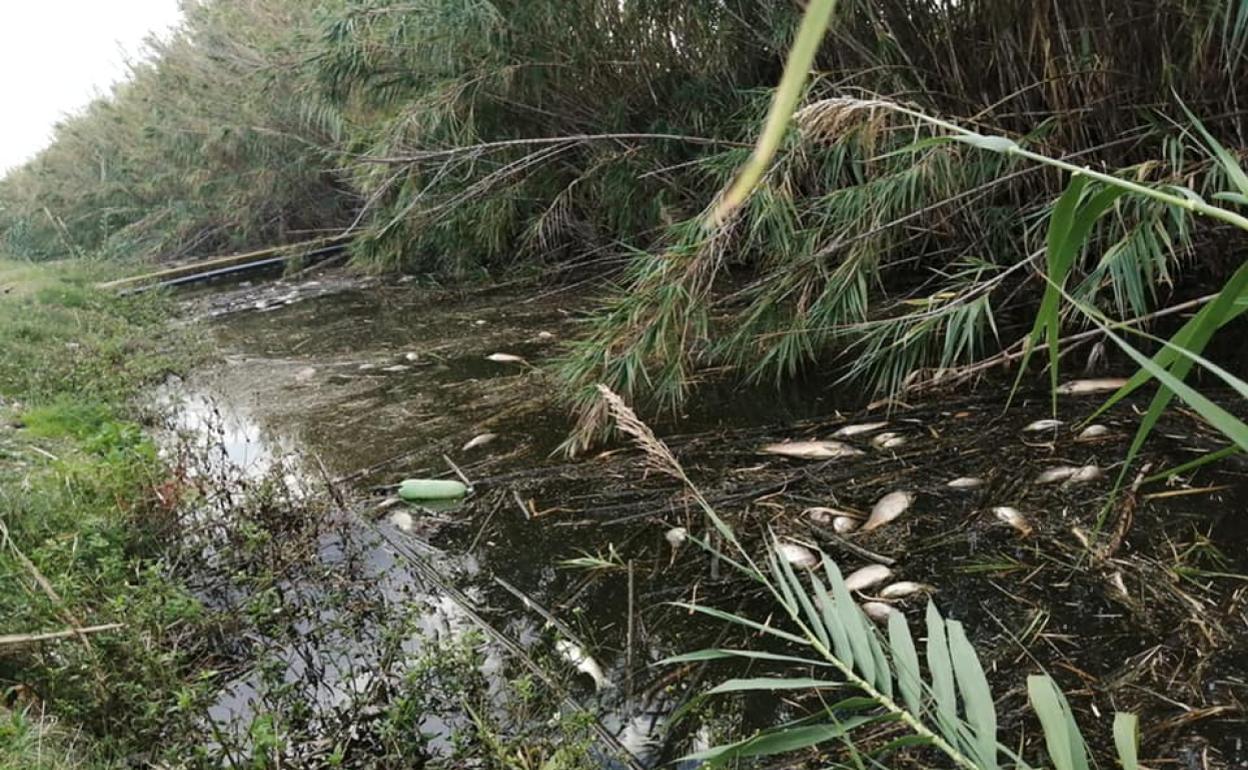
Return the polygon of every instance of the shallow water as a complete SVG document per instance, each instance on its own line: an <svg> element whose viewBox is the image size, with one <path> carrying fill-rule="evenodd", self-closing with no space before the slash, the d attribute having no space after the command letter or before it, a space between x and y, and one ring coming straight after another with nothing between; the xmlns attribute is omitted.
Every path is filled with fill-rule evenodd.
<svg viewBox="0 0 1248 770"><path fill-rule="evenodd" d="M209 326L223 354L222 362L167 390L163 397L182 403L177 427L217 447L221 463L254 477L282 467L291 485L320 493L333 486L370 522L349 528L347 537L364 555L364 570L391 599L423 602L423 637L460 633L469 625L460 607L426 582L395 549L394 542L410 542L493 623L536 657L553 662L556 634L496 579L512 584L569 626L618 687L600 693L569 665L558 672L576 697L648 762L679 755L670 743L651 751L666 714L687 691L648 687L663 675L648 663L714 642L722 628L672 610L664 602L696 596L766 614L762 598L706 579L707 564L690 546L674 555L662 535L669 526L701 523L671 484L648 475L619 448L570 465L554 454L569 428L546 375L527 366L487 360L502 351L541 365L575 335L584 300L556 295L533 301L505 294L453 295L377 284L279 306L238 300L248 310L220 315ZM1004 416L992 393L951 400L889 418L911 443L895 453L870 452L854 470L759 457L753 449L765 439L826 436L862 398L812 377L779 393L728 386L705 390L687 413L654 420L693 476L729 512L798 537L814 537L799 514L806 505L833 505L865 512L882 491L899 486L918 492L915 510L901 524L863 539L867 547L899 558L898 577L936 584L941 608L973 629L994 680L1016 670L1015 687L1035 661L1058 673L1064 687L1089 692L1075 707L1111 711L1123 696L1110 682L1128 681L1134 658L1184 646L1173 630L1198 622L1166 603L1149 604L1154 582L1177 579L1166 558L1182 544L1203 539L1220 551L1217 559L1192 562L1233 576L1248 571L1243 517L1228 516L1248 499L1241 472L1195 480L1219 489L1210 494L1163 496L1142 505L1121 555L1093 570L1080 568L1071 533L1090 529L1107 484L1052 489L1031 484L1036 469L1061 462L1114 464L1131 434L1130 416L1122 418L1109 442L1076 444L1062 434L1025 438L1018 427L1047 413L1043 396ZM1223 662L1216 675L1180 663L1131 683L1133 703L1165 719L1173 707L1148 695L1170 677L1192 675L1188 697L1222 705L1245 698L1243 641L1211 640ZM416 532L400 532L377 507L400 478L453 475L445 456L476 483L478 493L458 508L433 513L414 512ZM358 684L358 672L372 665L368 646L342 637L313 650L328 661L323 702L331 706ZM1232 721L1213 719L1165 744L1165 757L1211 741L1230 761L1245 759ZM1210 579L1191 589L1199 602L1226 612L1225 627L1244 623L1233 580ZM233 683L212 714L223 723L244 723L256 694L254 677L242 676ZM1163 458L1175 462L1208 445L1209 436L1182 422L1157 442ZM1023 540L984 513L993 504L1022 507L1044 536ZM755 698L738 714L737 735L792 709L770 698ZM500 699L515 668L492 645L487 676ZM617 559L607 570L588 573L559 563L585 555ZM989 484L971 494L949 491L946 479L981 474ZM630 560L634 586L632 655L626 650ZM1106 587L1114 571L1125 574L1131 597L1117 598ZM1063 402L1071 424L1095 402L1076 399ZM343 544L331 537L320 545L321 560L330 565ZM465 452L463 444L486 431L498 435L491 443ZM291 654L288 677L302 677L305 663ZM444 737L455 725L430 723L423 728ZM418 634L403 649L418 655ZM1093 677L1061 679L1074 669ZM916 619L921 603L902 607ZM853 551L836 556L855 567Z"/></svg>

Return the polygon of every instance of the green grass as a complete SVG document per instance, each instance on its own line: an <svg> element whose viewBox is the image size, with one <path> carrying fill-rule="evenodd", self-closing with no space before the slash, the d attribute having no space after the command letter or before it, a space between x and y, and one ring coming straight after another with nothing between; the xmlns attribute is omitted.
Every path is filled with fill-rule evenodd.
<svg viewBox="0 0 1248 770"><path fill-rule="evenodd" d="M50 720L24 710L7 710L0 706L0 770L84 770L89 767L78 755L74 740ZM102 770L102 766L97 765L95 770Z"/></svg>
<svg viewBox="0 0 1248 770"><path fill-rule="evenodd" d="M178 706L195 700L197 689L186 682L197 664L197 627L207 617L201 607L170 575L162 559L162 508L154 491L167 475L155 448L137 421L136 393L165 374L188 366L193 347L167 329L168 307L159 296L119 300L91 288L99 273L87 264L42 266L0 261L0 365L0 536L0 571L6 587L0 594L1 634L26 634L121 622L123 629L92 635L87 643L75 638L0 648L0 690L45 709L48 717L81 733L76 760L57 750L57 740L44 741L48 719L34 720L19 710L6 712L0 730L0 767L105 767L169 735L185 716Z"/></svg>

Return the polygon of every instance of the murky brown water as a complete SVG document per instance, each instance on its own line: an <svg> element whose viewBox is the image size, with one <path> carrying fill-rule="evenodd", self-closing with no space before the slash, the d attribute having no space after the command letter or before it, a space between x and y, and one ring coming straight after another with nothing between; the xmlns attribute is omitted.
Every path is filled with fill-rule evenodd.
<svg viewBox="0 0 1248 770"><path fill-rule="evenodd" d="M565 680L636 753L657 759L662 722L684 691L643 686L659 678L647 663L712 642L722 629L675 611L663 602L695 596L765 613L768 607L736 585L706 580L706 560L688 548L673 556L662 535L669 526L699 524L671 483L646 476L625 448L572 464L552 455L568 427L546 374L528 366L487 360L502 351L541 365L574 335L584 300L556 294L531 301L501 293L457 296L379 285L290 304L270 303L211 322L224 360L171 392L182 404L182 427L194 431L216 423L224 460L260 473L288 454L294 482L323 492L328 475L366 512L386 497L384 487L408 476L451 476L444 454L478 485L476 496L452 511L416 515L415 533L400 532L379 512L370 513L385 538L360 531L372 573L397 599L417 586L431 607L426 633L465 627L464 614L415 575L385 540L407 538L437 549L428 556L490 619L530 651L549 659L555 635L495 579L517 586L569 625L619 688L601 692L566 666ZM971 627L999 693L1020 686L1027 672L1049 669L1084 713L1135 707L1160 727L1143 755L1185 763L1210 746L1225 765L1248 761L1240 736L1248 670L1245 487L1242 468L1201 474L1184 488L1143 500L1123 549L1110 561L1087 568L1072 533L1089 529L1107 489L1106 483L1056 490L1031 483L1036 469L1061 462L1116 463L1133 427L1128 413L1109 420L1115 432L1108 441L1080 445L1061 435L1023 439L1018 427L1045 413L1041 397L1004 416L992 393L947 399L890 418L911 440L905 449L869 455L852 468L761 458L753 451L763 439L826 436L854 401L812 379L782 394L750 395L732 387L705 396L689 414L655 423L722 512L758 533L765 526L819 541L799 512L811 504L866 510L883 491L902 487L918 493L917 511L896 527L861 538L865 546L898 559L898 576L933 584L939 605ZM1181 414L1156 443L1156 464L1184 460L1213 440ZM997 504L1016 505L1032 517L1040 535L1023 540L984 512ZM215 715L225 722L246 713L255 688L244 677L223 699ZM795 707L760 698L734 728L743 731ZM558 564L586 553L617 559L616 567L591 574ZM981 475L989 484L972 494L950 492L943 482L960 475ZM635 640L631 654L625 649L630 561L633 565ZM1002 732L1027 725L1014 689ZM1072 399L1062 405L1070 422L1090 411L1095 401ZM1106 746L1106 724L1084 726L1094 746ZM498 437L480 448L462 450L468 440L488 431ZM825 541L821 544L852 567L857 555ZM330 702L353 680L341 677L326 686ZM510 669L496 649L491 674L503 678ZM1210 664L1182 659L1190 643ZM1200 612L1217 621L1201 629Z"/></svg>

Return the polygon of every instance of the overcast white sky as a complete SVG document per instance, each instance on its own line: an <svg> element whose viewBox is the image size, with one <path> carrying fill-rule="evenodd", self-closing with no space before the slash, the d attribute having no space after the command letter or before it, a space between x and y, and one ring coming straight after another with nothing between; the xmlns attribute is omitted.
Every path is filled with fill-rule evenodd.
<svg viewBox="0 0 1248 770"><path fill-rule="evenodd" d="M0 122L0 174L24 161L48 143L52 124L88 103L97 92L106 93L109 86L124 75L127 54L133 55L148 32L166 30L179 19L178 0L0 0L0 103L3 107L3 118Z"/></svg>

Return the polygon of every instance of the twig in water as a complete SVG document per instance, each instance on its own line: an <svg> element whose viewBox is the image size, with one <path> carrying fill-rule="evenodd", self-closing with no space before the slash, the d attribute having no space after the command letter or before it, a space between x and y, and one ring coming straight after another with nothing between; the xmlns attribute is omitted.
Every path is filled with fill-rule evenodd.
<svg viewBox="0 0 1248 770"><path fill-rule="evenodd" d="M864 558L886 565L891 566L896 564L896 560L869 550L851 542L828 529L817 526L812 526L813 530L823 537Z"/></svg>
<svg viewBox="0 0 1248 770"><path fill-rule="evenodd" d="M441 455L445 461L470 491L473 487L473 484L457 465L445 454Z"/></svg>

